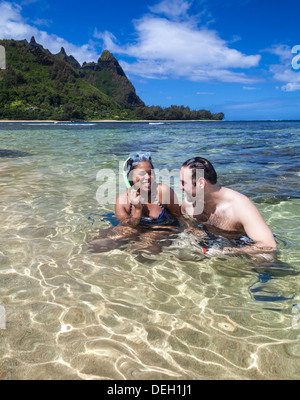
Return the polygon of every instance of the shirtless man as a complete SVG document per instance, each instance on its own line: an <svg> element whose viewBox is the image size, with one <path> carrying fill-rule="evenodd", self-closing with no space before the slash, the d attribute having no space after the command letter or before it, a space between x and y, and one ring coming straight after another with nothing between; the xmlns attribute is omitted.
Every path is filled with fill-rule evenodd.
<svg viewBox="0 0 300 400"><path fill-rule="evenodd" d="M187 215L198 222L205 225L216 228L221 231L234 232L238 236L246 234L254 243L253 245L240 248L224 248L222 253L248 253L252 254L265 252L270 253L275 251L277 247L273 234L260 213L253 203L244 195L231 189L225 187L221 187L217 182L217 175L214 168L210 162L203 158L198 157L187 160L183 165L180 173L181 189L185 191L186 196L182 203L181 210L182 214Z"/></svg>

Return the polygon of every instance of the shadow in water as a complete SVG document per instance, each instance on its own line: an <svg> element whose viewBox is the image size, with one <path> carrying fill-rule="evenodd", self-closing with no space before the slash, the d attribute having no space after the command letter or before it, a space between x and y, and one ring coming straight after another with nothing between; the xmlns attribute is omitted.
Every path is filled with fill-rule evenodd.
<svg viewBox="0 0 300 400"><path fill-rule="evenodd" d="M166 222L146 225L142 223L136 227L132 227L120 224L118 220L113 216L115 215L111 213L101 216L98 214L91 215L88 219L94 225L97 220L104 222L107 221L112 225L109 228L100 230L98 236L94 237L89 243L88 247L92 252L97 253L106 252L115 249L122 249L125 245L129 253L138 255L142 252L146 252L153 255L156 255L161 252L162 248L171 244L171 241L176 233L180 232L180 225L177 219L170 217Z"/></svg>
<svg viewBox="0 0 300 400"><path fill-rule="evenodd" d="M233 237L227 236L227 237L208 231L205 227L198 225L204 236L201 238L194 237L194 242L190 242L191 236L181 236L182 228L178 225L173 227L145 228L140 227L135 229L119 226L119 222L115 217L113 213L102 215L96 213L87 218L94 225L98 221L107 222L110 228L106 229L101 229L101 236L95 238L89 245L90 250L97 253L105 252L116 248L124 249L137 256L137 260L143 263L152 263L155 258L154 256L160 253L163 248L171 246L170 251L182 261L192 260L201 262L205 257L200 248L208 249L212 247L217 247L221 251L223 247L227 246L234 247L245 247L251 245L253 242L245 236ZM250 266L252 272L257 276L257 279L248 289L251 296L255 301L262 302L280 302L294 299L295 294L292 287L287 293L283 293L286 289L286 285L282 285L282 281L291 276L298 276L299 272L289 264L278 260L275 255L268 259L261 257L257 257L246 255L233 255L230 257L242 257L247 260L245 265L248 271ZM283 246L287 246L284 241L277 238ZM174 243L177 245L174 249Z"/></svg>
<svg viewBox="0 0 300 400"><path fill-rule="evenodd" d="M271 263L267 263L258 267L254 267L252 270L257 273L258 279L249 289L249 291L254 299L254 300L262 302L273 302L291 300L294 298L295 294L293 293L280 293L280 288L279 281L289 276L296 276L300 273L294 269L288 264L277 260Z"/></svg>
<svg viewBox="0 0 300 400"><path fill-rule="evenodd" d="M0 148L0 158L17 158L22 157L31 156L31 154L26 152L21 151L9 150L1 150Z"/></svg>

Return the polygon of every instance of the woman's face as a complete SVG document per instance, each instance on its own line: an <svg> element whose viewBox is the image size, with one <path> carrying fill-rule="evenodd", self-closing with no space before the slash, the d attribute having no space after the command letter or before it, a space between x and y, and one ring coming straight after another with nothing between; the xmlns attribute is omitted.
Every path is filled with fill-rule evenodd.
<svg viewBox="0 0 300 400"><path fill-rule="evenodd" d="M148 161L143 161L138 164L132 171L132 180L134 185L138 184L139 189L141 189L141 191L150 191L153 184L154 184L155 180L154 169L153 171L152 164Z"/></svg>

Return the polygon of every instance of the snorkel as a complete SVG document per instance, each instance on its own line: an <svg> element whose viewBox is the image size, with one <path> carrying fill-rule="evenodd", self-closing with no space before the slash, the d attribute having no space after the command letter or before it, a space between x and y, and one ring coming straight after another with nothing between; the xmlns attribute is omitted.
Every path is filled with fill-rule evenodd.
<svg viewBox="0 0 300 400"><path fill-rule="evenodd" d="M129 181L128 176L129 173L127 173L127 164L130 159L130 157L128 157L124 163L123 168L123 178L127 189L131 187L131 185Z"/></svg>

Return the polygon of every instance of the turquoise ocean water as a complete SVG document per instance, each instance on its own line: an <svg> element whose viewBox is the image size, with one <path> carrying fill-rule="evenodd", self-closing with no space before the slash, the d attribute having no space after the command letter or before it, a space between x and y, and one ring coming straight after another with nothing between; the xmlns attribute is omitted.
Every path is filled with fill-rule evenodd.
<svg viewBox="0 0 300 400"><path fill-rule="evenodd" d="M160 125L144 123L105 123L67 124L33 123L0 123L0 305L2 312L0 323L0 379L299 379L300 351L300 122L202 122L198 123L167 123ZM177 169L187 159L196 155L210 159L217 170L220 184L242 192L254 201L275 234L279 249L276 259L271 262L262 257L234 256L202 256L196 240L183 236L175 240L157 255L146 253L141 257L130 252L127 246L100 254L92 253L86 244L100 229L109 228L116 223L113 204L99 204L95 198L100 182L96 180L97 173L105 168L118 172L119 165L133 150L151 151L156 168ZM215 245L222 248L223 237L215 237Z"/></svg>

